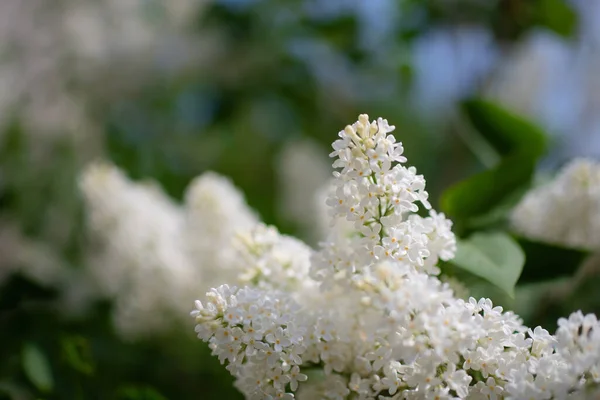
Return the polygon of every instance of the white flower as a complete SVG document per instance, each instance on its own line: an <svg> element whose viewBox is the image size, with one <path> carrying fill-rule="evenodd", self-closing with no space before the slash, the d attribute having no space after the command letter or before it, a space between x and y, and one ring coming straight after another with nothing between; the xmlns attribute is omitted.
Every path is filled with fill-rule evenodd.
<svg viewBox="0 0 600 400"><path fill-rule="evenodd" d="M246 204L242 196L229 180L209 171L193 181L188 189L184 207L177 205L153 184L132 182L117 168L107 163L95 163L86 168L80 177L80 186L87 209L88 227L94 246L89 265L80 279L89 286L96 286L97 295L115 299L116 307L113 317L118 331L126 338L135 338L171 329L173 320L180 323L187 318L188 310L181 302L192 302L199 288L207 290L216 283L235 281L240 273L234 239L236 232L246 232L257 224L256 217ZM224 317L235 323L240 322L241 315L232 313ZM210 314L217 311L206 308L198 312ZM211 327L198 333L204 335L212 331Z"/></svg>
<svg viewBox="0 0 600 400"><path fill-rule="evenodd" d="M298 365L294 365L291 369L289 373L290 385L290 387L292 391L296 391L298 387L298 382L303 382L307 380L308 379L307 375L300 373L300 369Z"/></svg>
<svg viewBox="0 0 600 400"><path fill-rule="evenodd" d="M523 326L519 317L496 306L488 299L458 299L446 283L439 281L437 262L453 257L456 245L450 222L432 209L427 217L416 216L417 202L429 209L424 179L412 168L402 167L402 148L389 133L394 129L383 119L371 122L362 114L358 122L339 133L340 139L334 143L334 167L339 168L328 199L332 223L341 217L354 223L354 231L342 234L335 227L317 252L262 225L241 237L242 281L247 286L240 289L224 286L209 292L205 303L199 303L192 315L196 318L199 337L210 343L214 352L237 380L237 386L247 398L269 398L291 396L286 387L302 399L423 399L567 398L597 386L600 368L600 324L595 316L576 313L560 321L556 337L539 327L532 329Z"/></svg>
<svg viewBox="0 0 600 400"><path fill-rule="evenodd" d="M532 239L562 245L593 250L600 250L600 165L592 160L579 159L571 162L560 171L554 180L527 193L513 211L511 217L511 223L518 232Z"/></svg>
<svg viewBox="0 0 600 400"><path fill-rule="evenodd" d="M93 164L83 172L80 183L88 210L88 221L92 235L98 244L90 262L88 273L103 295L117 299L114 319L118 329L125 337L133 337L166 329L169 323L168 315L180 318L186 316L179 302L193 299L194 283L200 281L199 272L184 252L181 228L184 220L183 211L154 185L132 183L116 168L107 164Z"/></svg>
<svg viewBox="0 0 600 400"><path fill-rule="evenodd" d="M298 320L300 327L288 322L286 315L296 310L293 300L281 293L268 294L258 289L245 288L239 289L224 285L208 293L206 302L213 307L196 304L201 309L215 309L221 311L210 316L195 311L191 313L196 319L199 327L215 323L221 326L214 334L203 338L211 344L214 355L218 356L220 363L235 364L236 368L229 369L238 379L238 384L248 395L257 391L284 396L286 384L294 382L291 386L297 387L297 382L305 380L305 375L301 374L298 366L291 364L299 359L295 356L302 353L304 349L301 343L294 343L289 337L299 337L303 334L302 321ZM254 304L258 304L261 310L257 313L253 312L248 324L240 326L223 317L228 314L246 314L252 309L256 311ZM249 345L243 338L248 333L249 327L253 328L251 333L252 351L248 356L246 350ZM258 372L264 378L256 379ZM285 356L290 353L294 353L290 358Z"/></svg>
<svg viewBox="0 0 600 400"><path fill-rule="evenodd" d="M234 244L234 236L239 233L249 231L258 223L257 217L253 211L249 209L242 194L229 179L212 172L206 172L192 181L186 190L184 207L185 219L183 230L184 243L188 253L195 265L203 271L202 289L207 290L213 286L234 280L239 274L235 264L238 258L236 252L232 251Z"/></svg>

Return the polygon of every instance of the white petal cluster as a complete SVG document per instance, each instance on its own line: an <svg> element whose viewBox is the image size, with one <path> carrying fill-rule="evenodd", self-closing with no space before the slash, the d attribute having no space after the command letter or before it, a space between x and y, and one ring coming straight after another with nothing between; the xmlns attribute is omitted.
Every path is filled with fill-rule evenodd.
<svg viewBox="0 0 600 400"><path fill-rule="evenodd" d="M45 243L29 239L16 227L2 221L2 225L0 228L0 255L0 287L12 273L19 273L25 276L43 286L53 286L60 282L65 274L70 272L65 270L62 260L53 248Z"/></svg>
<svg viewBox="0 0 600 400"><path fill-rule="evenodd" d="M348 221L352 221L358 236L340 249L346 254L335 254L340 247L335 245L336 239L332 239L326 249L316 256L313 266L313 278L321 280L343 273L347 278L378 261L394 260L407 267L411 266L421 271L436 274L440 272L435 265L440 258L448 261L454 254L456 242L451 230L451 222L433 211L425 218L415 214L419 209L417 202L430 209L423 175L417 175L415 167L406 168L400 164L406 161L402 145L390 134L394 129L385 119L369 122L367 115L361 115L356 123L339 132L340 139L333 143L334 152L330 155L337 158L333 164L334 168L343 168L340 172L335 172L334 188L327 200L333 218L342 217Z"/></svg>
<svg viewBox="0 0 600 400"><path fill-rule="evenodd" d="M263 224L258 224L252 229L244 232L240 230L234 240L235 251L231 255L236 258L234 266L237 281L241 284L250 284L266 290L273 290L278 289L288 291L308 290L317 286L305 279L308 274L312 249L302 242L290 236L280 234L274 227L270 227Z"/></svg>
<svg viewBox="0 0 600 400"><path fill-rule="evenodd" d="M306 381L306 375L299 373L299 366L302 362L301 354L306 350L302 342L305 324L298 312L300 306L285 294L276 291L268 292L248 287L240 289L223 285L207 293L206 303L196 302L196 310L192 312L198 323L196 331L201 339L208 341L213 351L222 363L228 361L227 369L234 375L244 377L237 382L238 387L251 398L294 398L285 394L285 388L289 384L292 390L296 390L299 381Z"/></svg>
<svg viewBox="0 0 600 400"><path fill-rule="evenodd" d="M63 23L70 45L79 57L101 63L111 58L120 57L145 56L149 51L162 45L165 38L182 41L177 35L181 35L185 28L189 27L193 17L199 14L205 5L203 1L195 0L175 0L158 4L152 9L152 18L148 12L148 5L136 0L105 0L101 2L82 0L84 1L69 2L63 17Z"/></svg>
<svg viewBox="0 0 600 400"><path fill-rule="evenodd" d="M209 343L213 351L236 379L237 388L249 399L501 399L552 399L583 398L600 384L600 324L595 316L576 313L560 321L556 336L541 328L528 329L513 312L505 312L487 299L465 301L456 297L448 285L437 278L437 260L452 258L456 245L449 220L431 210L427 218L416 215L417 201L429 209L424 179L412 168L402 167L402 148L389 133L392 129L385 120L370 121L361 115L358 122L342 131L334 147L335 167L343 169L335 174L334 190L327 200L331 208L332 222L341 217L354 223L354 234L340 236L335 229L317 252L298 244L287 246L288 238L262 226L238 249L248 264L246 286L241 288L224 285L210 291L205 301L197 301L193 315L199 338Z"/></svg>
<svg viewBox="0 0 600 400"><path fill-rule="evenodd" d="M191 182L186 192L184 208L185 217L183 238L187 252L198 269L202 269L202 287L207 290L224 282L231 282L238 277L238 255L232 250L235 243L235 237L238 233L250 231L258 222L258 217L248 208L244 196L233 184L230 180L213 172L205 172Z"/></svg>
<svg viewBox="0 0 600 400"><path fill-rule="evenodd" d="M207 2L202 0L175 0L151 3L137 0L66 0L49 7L46 0L0 1L0 52L3 56L0 60L0 121L0 136L15 116L27 132L40 137L52 135L70 135L85 141L86 146L79 146L88 152L91 144L95 144L94 130L88 114L88 102L100 100L104 96L122 94L123 88L138 85L155 76L155 72L165 68L164 52L168 50L170 71L208 62L216 40L212 34L190 35L189 29L203 11ZM108 73L113 85L104 85Z"/></svg>
<svg viewBox="0 0 600 400"><path fill-rule="evenodd" d="M80 185L88 211L88 224L95 247L86 274L88 283L94 285L101 296L113 298L116 304L114 315L115 325L123 336L132 338L165 331L173 321L185 321L189 309L184 306L194 299L199 287L207 290L216 283L236 275L227 273L235 261L232 257L234 232L249 229L257 222L256 216L248 208L242 196L228 179L209 172L197 178L187 191L185 208L174 203L156 186L146 183L133 183L117 167L99 162L87 168L82 175Z"/></svg>
<svg viewBox="0 0 600 400"><path fill-rule="evenodd" d="M592 160L582 159L577 159L565 166L552 181L538 188L531 190L514 209L511 216L511 223L518 232L532 239L572 247L593 250L600 250L600 165Z"/></svg>

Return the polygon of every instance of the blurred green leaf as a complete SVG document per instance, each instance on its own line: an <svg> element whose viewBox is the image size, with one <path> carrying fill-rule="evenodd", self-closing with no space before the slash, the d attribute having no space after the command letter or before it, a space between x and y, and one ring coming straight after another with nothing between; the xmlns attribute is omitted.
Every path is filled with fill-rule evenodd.
<svg viewBox="0 0 600 400"><path fill-rule="evenodd" d="M504 197L498 204L494 206L488 211L480 215L468 219L466 223L466 228L474 230L485 229L503 228L502 224L503 224L508 214L515 206L526 192L529 190L529 186L524 185L515 189Z"/></svg>
<svg viewBox="0 0 600 400"><path fill-rule="evenodd" d="M303 373L307 375L309 381L317 385L321 384L326 381L326 376L322 368L310 368L310 367L303 370Z"/></svg>
<svg viewBox="0 0 600 400"><path fill-rule="evenodd" d="M353 50L357 41L358 33L358 22L354 16L344 16L338 18L326 20L315 21L314 25L319 37L324 39L337 48L344 51L351 56L355 56Z"/></svg>
<svg viewBox="0 0 600 400"><path fill-rule="evenodd" d="M22 355L22 363L24 371L32 383L42 392L50 392L53 388L54 383L51 371L51 369L46 357L38 347L28 342L24 347Z"/></svg>
<svg viewBox="0 0 600 400"><path fill-rule="evenodd" d="M537 24L545 27L563 36L568 37L574 33L577 27L577 15L575 11L565 0L540 0L536 12L537 14L535 19Z"/></svg>
<svg viewBox="0 0 600 400"><path fill-rule="evenodd" d="M473 176L452 186L443 193L441 199L441 209L458 222L462 222L461 226L476 225L482 222L476 220L494 210L502 212L502 217L510 208L500 208L501 204L511 199L516 201L514 194L529 185L535 166L535 160L524 154L515 154L506 158L496 167ZM500 216L496 214L493 220L497 220Z"/></svg>
<svg viewBox="0 0 600 400"><path fill-rule="evenodd" d="M543 130L523 117L514 114L494 103L489 101L478 99L474 99L463 102L462 106L462 110L473 126L501 155L506 156L518 151L529 154L532 158L536 158L542 155L546 149L547 139Z"/></svg>
<svg viewBox="0 0 600 400"><path fill-rule="evenodd" d="M494 222L502 218L519 199L524 191L530 184L538 158L542 155L546 147L546 137L542 130L528 121L507 111L492 103L482 100L471 100L463 103L463 110L473 126L497 151L503 157L498 165L455 184L443 193L441 199L441 209L459 222L459 226L480 226L487 218Z"/></svg>
<svg viewBox="0 0 600 400"><path fill-rule="evenodd" d="M2 395L7 395L8 399L15 400L27 400L31 398L31 394L26 391L25 389L20 387L14 383L5 381L0 381L0 398L2 399L6 398Z"/></svg>
<svg viewBox="0 0 600 400"><path fill-rule="evenodd" d="M464 240L458 240L456 256L449 262L452 264L486 280L508 293L511 297L514 296L514 288L523 268L525 261L525 257L523 252L517 243L509 236L501 232L490 232L488 233L477 233Z"/></svg>
<svg viewBox="0 0 600 400"><path fill-rule="evenodd" d="M525 283L545 280L549 280L562 277L568 277L573 275L589 253L585 250L573 249L551 244L537 242L529 240L525 238L518 237L517 239L526 256L526 261L523 273L520 278L519 283Z"/></svg>
<svg viewBox="0 0 600 400"><path fill-rule="evenodd" d="M70 336L62 339L62 353L64 358L69 365L70 366L77 371L87 375L92 375L94 371L94 367L92 359L90 347L88 342L84 337L78 336Z"/></svg>
<svg viewBox="0 0 600 400"><path fill-rule="evenodd" d="M128 385L120 388L117 394L117 398L123 400L166 400L168 399L159 393L159 392L152 388L147 386L140 386Z"/></svg>

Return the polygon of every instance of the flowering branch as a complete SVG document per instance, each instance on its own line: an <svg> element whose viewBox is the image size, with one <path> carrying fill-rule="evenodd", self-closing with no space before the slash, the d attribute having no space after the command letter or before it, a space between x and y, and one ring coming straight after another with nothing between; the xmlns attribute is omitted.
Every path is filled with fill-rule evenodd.
<svg viewBox="0 0 600 400"><path fill-rule="evenodd" d="M333 224L340 218L353 222L355 231L346 236L333 229L327 241L315 252L302 245L286 246L287 238L272 230L266 245L256 246L261 240L247 240L248 245L238 248L238 257L248 263L241 267L241 281L248 286L240 289L224 285L210 291L205 302L197 302L193 313L199 338L209 343L214 353L237 380L236 385L247 398L362 399L468 399L525 398L544 399L585 398L588 389L597 387L600 382L600 325L595 316L577 312L559 322L559 328L555 336L542 328L528 329L515 314L494 306L489 299L465 301L456 297L448 285L438 280L438 261L452 259L457 244L448 219L432 210L427 217L418 216L419 204L430 210L424 178L412 167L404 167L403 147L390 133L395 129L382 119L370 122L365 114L358 121L340 132L331 155L336 158L333 188L327 200ZM308 260L311 266L301 261L298 268L289 269L290 260ZM288 279L288 272L293 270L293 280Z"/></svg>

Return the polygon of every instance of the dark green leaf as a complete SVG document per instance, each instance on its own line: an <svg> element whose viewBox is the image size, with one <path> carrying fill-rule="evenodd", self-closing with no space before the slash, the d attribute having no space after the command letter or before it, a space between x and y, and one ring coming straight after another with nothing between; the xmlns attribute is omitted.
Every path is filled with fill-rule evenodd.
<svg viewBox="0 0 600 400"><path fill-rule="evenodd" d="M31 394L23 388L12 382L0 381L0 398L3 399L5 397L1 395L5 395L11 400L27 400L31 398Z"/></svg>
<svg viewBox="0 0 600 400"><path fill-rule="evenodd" d="M470 221L487 214L510 200L514 201L516 193L523 192L523 187L528 186L531 181L535 166L535 161L530 156L518 153L505 158L497 167L475 175L452 186L443 193L441 199L441 209L447 214L468 226L478 223ZM506 212L507 208L500 211ZM499 218L496 214L495 219Z"/></svg>
<svg viewBox="0 0 600 400"><path fill-rule="evenodd" d="M514 287L520 275L525 261L525 257L523 252L517 243L509 236L500 232L491 232L489 233L477 233L464 240L459 240L455 258L449 262L456 266L488 281L506 292L512 297L514 294Z"/></svg>
<svg viewBox="0 0 600 400"><path fill-rule="evenodd" d="M502 157L501 163L490 169L482 172L452 186L444 192L441 198L441 209L455 219L461 227L479 226L488 219L496 223L510 210L509 206L518 201L525 188L530 184L538 158L542 155L546 147L546 137L538 127L526 120L509 112L490 102L482 100L471 100L463 103L463 110L473 126L498 152Z"/></svg>
<svg viewBox="0 0 600 400"><path fill-rule="evenodd" d="M121 387L118 391L117 398L123 400L167 400L167 398L162 395L157 391L151 387L145 386L140 386L128 385Z"/></svg>
<svg viewBox="0 0 600 400"><path fill-rule="evenodd" d="M525 193L529 190L529 186L522 186L520 187L508 192L493 208L485 213L468 219L467 221L466 228L475 230L487 228L488 229L493 229L499 225L502 225L507 215L516 205Z"/></svg>
<svg viewBox="0 0 600 400"><path fill-rule="evenodd" d="M519 243L526 255L526 262L523 273L518 283L533 282L571 276L575 273L577 268L584 260L589 253L583 250L573 249L550 244L536 242L523 238L517 238Z"/></svg>
<svg viewBox="0 0 600 400"><path fill-rule="evenodd" d="M537 16L536 20L537 24L545 27L563 36L568 37L574 33L577 26L577 14L569 4L563 0L541 0L537 8Z"/></svg>
<svg viewBox="0 0 600 400"><path fill-rule="evenodd" d="M25 373L32 383L42 392L50 392L52 389L54 384L50 366L45 356L38 347L30 343L25 345L22 355L22 362Z"/></svg>
<svg viewBox="0 0 600 400"><path fill-rule="evenodd" d="M91 352L88 341L84 338L80 336L70 336L72 337L63 338L62 343L62 347L63 357L70 366L77 371L90 376L94 371L94 367L92 359Z"/></svg>
<svg viewBox="0 0 600 400"><path fill-rule="evenodd" d="M506 156L517 152L529 154L531 158L537 158L543 154L546 148L547 142L546 136L540 128L531 122L502 108L496 104L485 100L476 99L465 101L462 105L462 109L472 125L501 155Z"/></svg>

